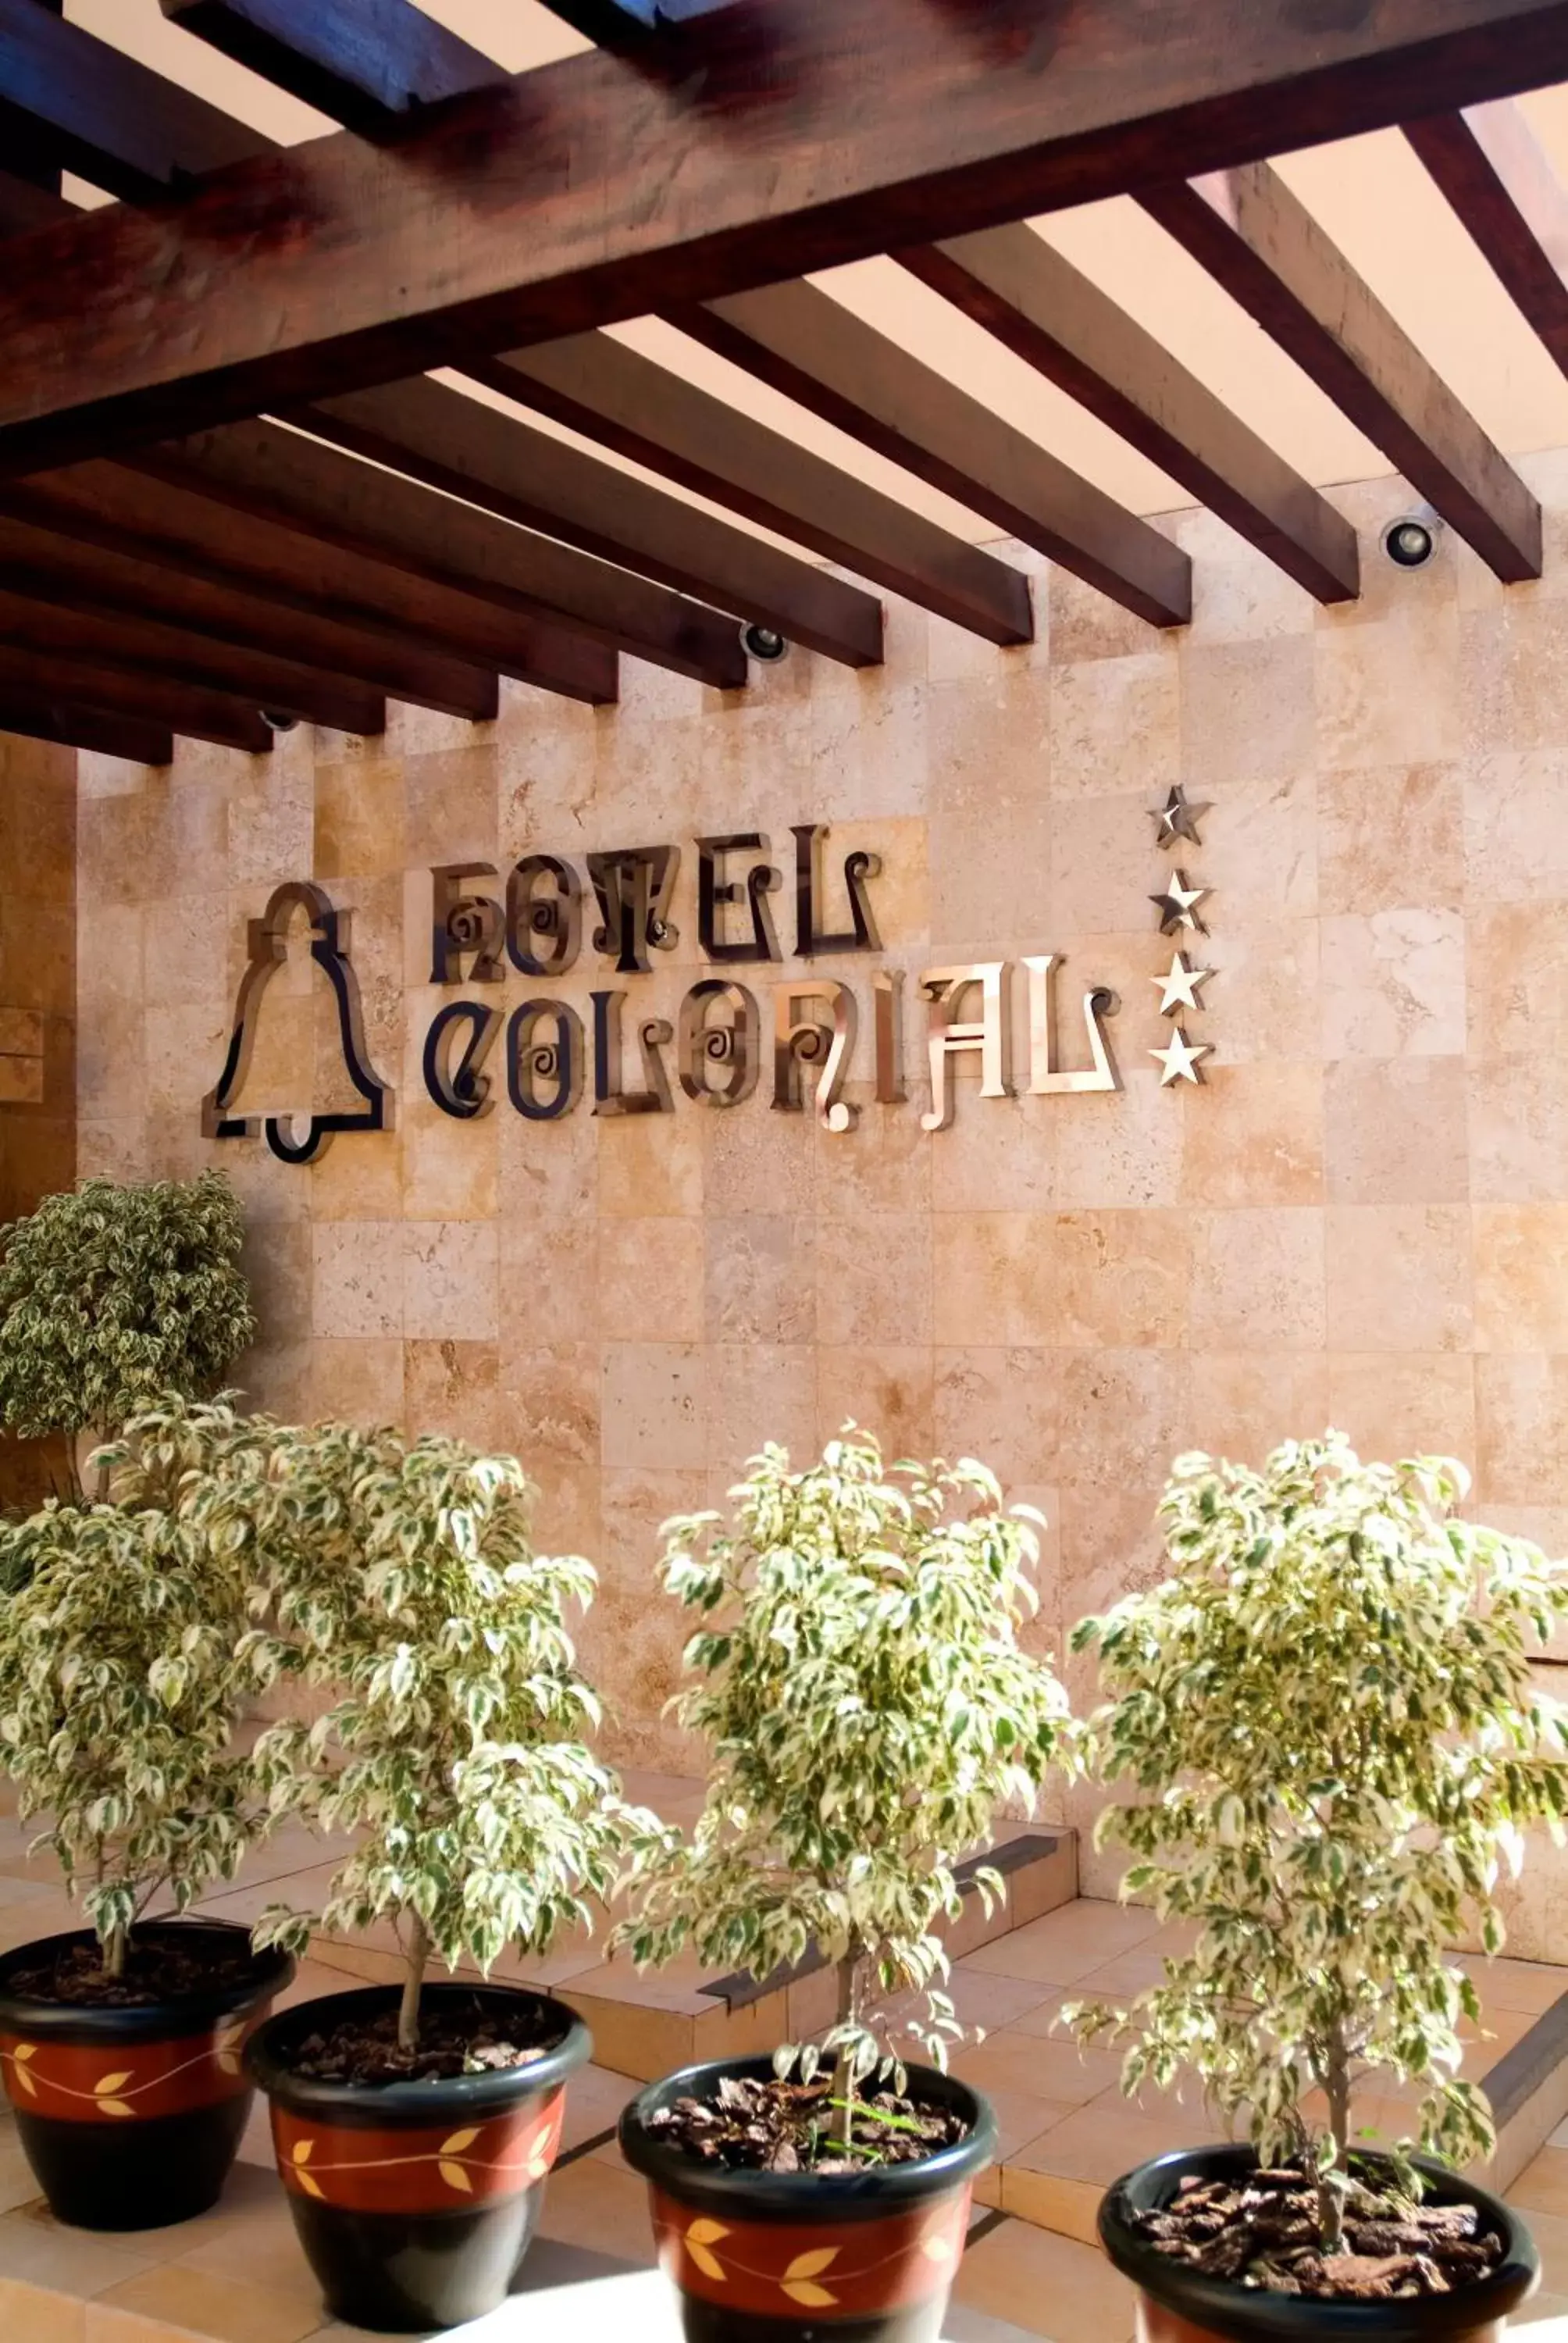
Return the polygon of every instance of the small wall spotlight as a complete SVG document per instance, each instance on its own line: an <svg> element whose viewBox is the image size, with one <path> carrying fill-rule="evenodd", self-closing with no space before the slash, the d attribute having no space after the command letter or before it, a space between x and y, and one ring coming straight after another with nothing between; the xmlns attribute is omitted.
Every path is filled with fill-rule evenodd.
<svg viewBox="0 0 1568 2343"><path fill-rule="evenodd" d="M1434 517L1423 514L1402 516L1390 524L1383 532L1382 546L1387 558L1396 566L1408 570L1422 568L1431 562L1437 550L1440 525Z"/></svg>
<svg viewBox="0 0 1568 2343"><path fill-rule="evenodd" d="M291 732L298 727L301 719L292 714L263 709L260 712L263 722L275 733L282 734Z"/></svg>
<svg viewBox="0 0 1568 2343"><path fill-rule="evenodd" d="M749 658L761 664L778 664L789 658L791 647L788 639L775 629L759 623L749 623L742 626L740 635L741 645Z"/></svg>

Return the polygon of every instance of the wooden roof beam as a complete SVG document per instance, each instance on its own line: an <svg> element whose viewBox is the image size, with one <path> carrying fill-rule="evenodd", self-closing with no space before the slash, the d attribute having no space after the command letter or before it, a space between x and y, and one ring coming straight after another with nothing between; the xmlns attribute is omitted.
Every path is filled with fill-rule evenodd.
<svg viewBox="0 0 1568 2343"><path fill-rule="evenodd" d="M669 312L670 323L1079 576L1157 627L1184 624L1191 615L1191 562L1176 545L989 409L813 286L799 281Z"/></svg>
<svg viewBox="0 0 1568 2343"><path fill-rule="evenodd" d="M1520 477L1281 177L1265 161L1142 193L1142 206L1279 344L1501 578L1511 583L1540 576L1543 559L1541 508Z"/></svg>
<svg viewBox="0 0 1568 2343"><path fill-rule="evenodd" d="M375 138L400 135L422 106L508 79L503 68L406 0L160 0L165 17L360 136Z"/></svg>
<svg viewBox="0 0 1568 2343"><path fill-rule="evenodd" d="M257 709L229 695L174 682L165 678L59 655L46 655L14 645L0 631L0 695L78 707L106 716L126 716L166 730L253 754L269 753L275 738Z"/></svg>
<svg viewBox="0 0 1568 2343"><path fill-rule="evenodd" d="M220 692L252 706L354 735L377 736L386 729L385 696L298 662L229 647L153 619L66 608L0 588L0 637L14 648L100 667L156 675L198 690Z"/></svg>
<svg viewBox="0 0 1568 2343"><path fill-rule="evenodd" d="M743 686L749 671L734 622L719 612L553 540L521 529L272 423L236 425L137 456L135 468L348 551L391 562L515 613L568 622L608 645L721 689Z"/></svg>
<svg viewBox="0 0 1568 2343"><path fill-rule="evenodd" d="M618 697L618 659L614 649L562 624L507 608L385 562L373 561L252 514L237 530L226 506L123 467L89 463L0 489L0 509L77 545L149 562L184 580L255 594L311 623L342 619L384 639L389 649L401 655L412 642L426 651L494 669L518 680L598 706Z"/></svg>
<svg viewBox="0 0 1568 2343"><path fill-rule="evenodd" d="M479 722L492 720L499 710L497 676L413 643L397 644L331 616L315 615L307 622L288 608L230 584L193 578L132 554L85 545L21 520L0 517L0 588L102 618L150 618L235 649L304 662L410 703Z"/></svg>
<svg viewBox="0 0 1568 2343"><path fill-rule="evenodd" d="M273 142L80 27L50 14L33 0L0 0L0 121L28 124L59 166L75 171L108 192L137 204L166 197L193 178L276 150Z"/></svg>
<svg viewBox="0 0 1568 2343"><path fill-rule="evenodd" d="M763 623L827 657L858 668L879 662L882 656L882 610L878 599L856 587L482 402L423 377L299 410L294 420L322 437L488 510L752 621Z"/></svg>
<svg viewBox="0 0 1568 2343"><path fill-rule="evenodd" d="M1176 360L1169 351L1033 230L1020 224L897 253L905 267L980 324L1209 507L1322 603L1343 601L1359 593L1359 558L1354 530L1327 499Z"/></svg>
<svg viewBox="0 0 1568 2343"><path fill-rule="evenodd" d="M1563 371L1568 373L1568 194L1518 106L1505 100L1405 124L1405 136L1520 310Z"/></svg>
<svg viewBox="0 0 1568 2343"><path fill-rule="evenodd" d="M483 383L644 465L1000 645L1031 640L1033 621L1028 581L1021 572L948 531L607 334L591 334L473 362L467 369Z"/></svg>
<svg viewBox="0 0 1568 2343"><path fill-rule="evenodd" d="M407 383L299 411L292 419L337 445L683 593L770 625L809 648L858 667L880 660L882 612L865 593L519 423L441 386L417 377ZM165 14L351 127L382 136L407 128L412 109L507 76L402 0L162 0Z"/></svg>
<svg viewBox="0 0 1568 2343"><path fill-rule="evenodd" d="M59 195L7 171L0 172L0 238L24 236L69 216L72 209ZM0 106L0 120L4 119L4 109Z"/></svg>
<svg viewBox="0 0 1568 2343"><path fill-rule="evenodd" d="M0 731L72 748L116 756L138 764L164 767L172 761L175 738L169 729L126 716L110 715L61 702L50 703L9 689L0 695Z"/></svg>
<svg viewBox="0 0 1568 2343"><path fill-rule="evenodd" d="M542 0L548 10L599 45L635 47L647 45L651 37L662 33L678 32L680 27L730 4L733 0Z"/></svg>
<svg viewBox="0 0 1568 2343"><path fill-rule="evenodd" d="M1381 0L1374 9L1236 8L1235 0L1181 0L1150 40L1148 0L1078 0L1066 17L1003 0L741 0L686 29L690 69L665 76L600 49L431 108L390 146L340 134L218 170L176 207L101 209L17 244L0 284L0 473L37 470L426 370L793 277L905 245L920 244L1568 77L1568 0Z"/></svg>

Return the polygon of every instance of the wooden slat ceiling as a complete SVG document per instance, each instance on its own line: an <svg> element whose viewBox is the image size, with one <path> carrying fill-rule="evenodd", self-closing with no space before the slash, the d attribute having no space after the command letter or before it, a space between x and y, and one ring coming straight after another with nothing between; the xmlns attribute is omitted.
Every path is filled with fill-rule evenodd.
<svg viewBox="0 0 1568 2343"><path fill-rule="evenodd" d="M389 696L486 722L502 674L596 705L614 700L622 654L735 691L748 680L739 624L756 620L853 668L880 659L884 591L1001 646L1031 639L1030 581L982 538L1002 534L1050 557L1159 629L1191 617L1191 565L1131 493L1094 477L1092 434L1213 511L1322 602L1359 593L1356 538L1315 478L1092 274L1040 215L1131 196L1180 267L1278 350L1304 391L1373 446L1505 582L1540 574L1541 514L1518 469L1302 196L1298 148L1401 128L1448 224L1549 362L1568 373L1568 198L1515 94L1568 81L1568 0L1386 0L1368 10L1304 12L1288 0L1170 0L1151 42L1145 0L1080 0L1071 17L1018 0L549 0L558 60L520 72L479 0L175 0L114 4L115 43L100 0L0 0L0 729L157 761L178 733L264 753L270 714L375 733ZM966 337L1055 399L1074 458L953 378L940 352ZM930 361L855 297L861 266L927 306Z"/></svg>

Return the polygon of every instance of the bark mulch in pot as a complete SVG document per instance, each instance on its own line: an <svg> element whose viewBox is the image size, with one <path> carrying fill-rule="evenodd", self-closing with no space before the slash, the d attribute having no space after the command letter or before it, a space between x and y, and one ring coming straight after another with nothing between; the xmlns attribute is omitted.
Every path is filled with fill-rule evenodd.
<svg viewBox="0 0 1568 2343"><path fill-rule="evenodd" d="M443 1999L423 2012L417 2045L409 2051L397 2042L397 2012L392 2007L375 2016L343 2018L326 2032L307 2035L288 2062L295 2073L317 2080L370 2086L397 2082L449 2080L467 2075L512 2070L538 2062L564 2037L564 2028L548 2017L538 2024L525 2003L518 2014L498 2017L495 2007Z"/></svg>
<svg viewBox="0 0 1568 2343"><path fill-rule="evenodd" d="M1167 2207L1131 2214L1131 2227L1161 2254L1198 2273L1261 2290L1326 2299L1374 2301L1446 2295L1487 2274L1503 2258L1503 2240L1485 2227L1475 2205L1416 2203L1379 2177L1374 2184L1352 2176L1346 2202L1342 2251L1331 2256L1321 2247L1317 2185L1297 2168L1258 2168L1240 2177L1208 2180L1189 2175Z"/></svg>
<svg viewBox="0 0 1568 2343"><path fill-rule="evenodd" d="M826 2075L808 2085L772 2078L725 2076L719 2082L716 2100L686 2096L644 2117L645 2130L667 2146L680 2146L697 2163L717 2169L836 2175L921 2161L963 2140L969 2128L952 2108L922 2105L892 2091L874 2090L854 2100L849 2155L832 2145L842 2112L833 2105L831 2080Z"/></svg>
<svg viewBox="0 0 1568 2343"><path fill-rule="evenodd" d="M242 1936L231 1944L200 1940L180 1943L176 1928L132 1936L127 1946L123 1976L111 1978L103 1969L100 1953L95 1943L65 1943L36 1965L12 1968L7 1982L10 1992L42 2001L85 2007L121 2008L174 2004L196 1995L246 1986L256 1968L247 1940Z"/></svg>

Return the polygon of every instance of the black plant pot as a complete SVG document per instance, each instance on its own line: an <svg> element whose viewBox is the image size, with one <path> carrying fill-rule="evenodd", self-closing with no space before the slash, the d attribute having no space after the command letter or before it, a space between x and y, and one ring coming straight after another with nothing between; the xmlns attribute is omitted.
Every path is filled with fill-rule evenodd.
<svg viewBox="0 0 1568 2343"><path fill-rule="evenodd" d="M627 2161L648 2179L659 2263L678 2291L687 2343L937 2343L963 2247L974 2178L994 2157L999 2128L988 2101L952 2078L920 2066L910 2069L910 2094L919 2102L957 2108L970 2127L967 2138L922 2162L869 2168L840 2176L712 2170L647 2128L648 2117L683 2097L712 2100L723 2077L768 2077L772 2061L756 2057L689 2066L647 2088L622 2112L618 2138Z"/></svg>
<svg viewBox="0 0 1568 2343"><path fill-rule="evenodd" d="M295 2071L301 2043L350 2018L377 2018L397 2006L397 1987L375 1987L317 1999L282 2014L256 2032L246 2053L246 2068L268 2097L277 2163L299 2238L333 2315L351 2325L393 2333L453 2326L497 2308L512 2285L537 2226L544 2181L558 2147L568 2077L591 2056L591 2036L573 2010L548 1996L503 1986L451 1983L426 1986L424 2007L457 2003L498 2012L522 2005L558 2025L560 2039L546 2055L524 2066L454 2077L371 2085L323 2081Z"/></svg>
<svg viewBox="0 0 1568 2343"><path fill-rule="evenodd" d="M282 1952L255 1955L246 1980L156 2005L93 2007L43 2000L13 1990L11 1979L65 1948L93 1944L86 1930L31 1942L0 1956L0 2060L25 2152L57 2219L98 2231L166 2227L202 2213L218 2198L237 2149L254 2097L240 2057L247 2034L293 1977L295 1963ZM138 1943L176 1936L184 1948L198 1938L211 1939L226 1953L248 1945L247 1932L225 1923L177 1920L138 1927Z"/></svg>
<svg viewBox="0 0 1568 2343"><path fill-rule="evenodd" d="M1529 2231L1511 2207L1482 2187L1422 2157L1414 2159L1429 2183L1432 2201L1476 2205L1484 2227L1503 2238L1503 2258L1488 2275L1445 2296L1388 2301L1333 2301L1250 2289L1195 2272L1161 2254L1132 2227L1129 2216L1168 2206L1186 2174L1210 2180L1241 2177L1257 2164L1251 2146L1241 2142L1168 2154L1137 2167L1111 2187L1101 2205L1098 2230L1108 2257L1139 2288L1138 2343L1498 2343L1510 2313L1536 2288L1540 2260Z"/></svg>

